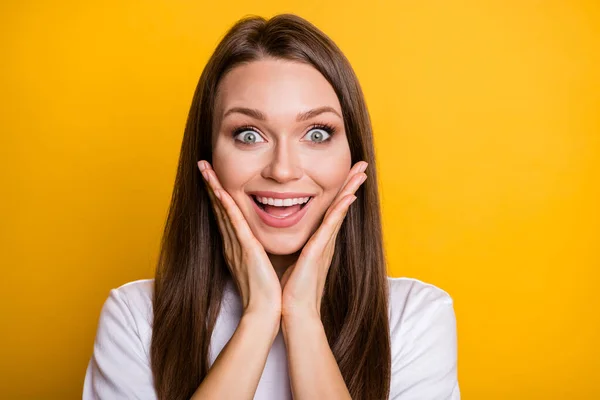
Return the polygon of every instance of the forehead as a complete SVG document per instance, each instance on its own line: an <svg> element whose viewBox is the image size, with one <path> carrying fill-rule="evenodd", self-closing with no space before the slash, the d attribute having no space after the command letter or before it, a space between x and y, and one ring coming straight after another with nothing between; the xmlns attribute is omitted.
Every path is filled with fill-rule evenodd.
<svg viewBox="0 0 600 400"><path fill-rule="evenodd" d="M217 90L216 107L216 117L221 118L224 112L231 107L252 107L260 110L269 118L294 118L299 112L323 106L330 106L342 114L340 104L333 88L323 75L311 65L292 61L277 59L265 59L237 66L226 74L220 82Z"/></svg>

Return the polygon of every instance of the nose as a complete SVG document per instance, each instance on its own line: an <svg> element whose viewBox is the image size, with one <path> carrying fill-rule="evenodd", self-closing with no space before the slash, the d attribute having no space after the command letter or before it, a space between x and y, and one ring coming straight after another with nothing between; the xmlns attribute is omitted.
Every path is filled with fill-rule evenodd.
<svg viewBox="0 0 600 400"><path fill-rule="evenodd" d="M273 149L268 163L261 173L262 177L266 179L272 179L280 183L284 183L295 180L300 179L303 173L298 155L283 141L278 143Z"/></svg>

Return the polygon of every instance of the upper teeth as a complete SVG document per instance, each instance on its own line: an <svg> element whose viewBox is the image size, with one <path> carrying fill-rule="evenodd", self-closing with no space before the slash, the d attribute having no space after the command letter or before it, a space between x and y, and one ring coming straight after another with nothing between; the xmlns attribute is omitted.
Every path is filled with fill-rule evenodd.
<svg viewBox="0 0 600 400"><path fill-rule="evenodd" d="M309 201L310 197L297 198L277 199L272 198L262 197L255 196L256 200L263 204L266 204L276 206L289 206L297 204L303 204Z"/></svg>

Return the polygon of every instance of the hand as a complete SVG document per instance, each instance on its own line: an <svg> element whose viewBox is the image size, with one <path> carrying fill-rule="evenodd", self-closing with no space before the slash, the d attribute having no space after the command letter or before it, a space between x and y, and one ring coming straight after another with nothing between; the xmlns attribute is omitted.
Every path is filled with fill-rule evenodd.
<svg viewBox="0 0 600 400"><path fill-rule="evenodd" d="M207 188L223 239L225 259L237 285L242 301L244 313L253 313L262 314L266 312L279 321L281 314L281 288L278 277L262 245L253 234L238 206L228 192L222 188L214 171L207 161L202 160L197 163L207 185Z"/></svg>
<svg viewBox="0 0 600 400"><path fill-rule="evenodd" d="M364 161L356 164L350 171L342 189L338 194L327 211L320 226L303 248L296 262L286 269L281 279L282 293L282 315L284 319L290 317L298 317L302 319L306 317L317 317L320 321L320 311L322 295L335 248L335 243L338 232L350 206L357 197L353 195L368 176L364 173L368 164Z"/></svg>

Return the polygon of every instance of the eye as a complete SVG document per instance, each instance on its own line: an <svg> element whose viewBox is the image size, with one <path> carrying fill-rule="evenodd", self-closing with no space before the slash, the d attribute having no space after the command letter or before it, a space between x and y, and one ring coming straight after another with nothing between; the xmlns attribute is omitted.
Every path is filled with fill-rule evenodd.
<svg viewBox="0 0 600 400"><path fill-rule="evenodd" d="M309 132L303 137L314 143L321 143L325 142L329 140L333 134L335 130L333 127L326 125L318 125L312 127Z"/></svg>
<svg viewBox="0 0 600 400"><path fill-rule="evenodd" d="M239 141L245 144L252 144L256 143L265 142L261 135L254 130L250 128L246 127L242 127L237 129L234 133L234 139Z"/></svg>

